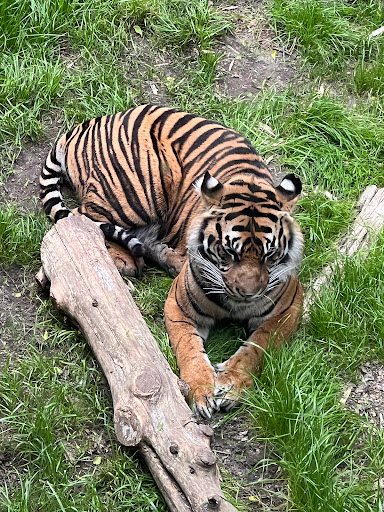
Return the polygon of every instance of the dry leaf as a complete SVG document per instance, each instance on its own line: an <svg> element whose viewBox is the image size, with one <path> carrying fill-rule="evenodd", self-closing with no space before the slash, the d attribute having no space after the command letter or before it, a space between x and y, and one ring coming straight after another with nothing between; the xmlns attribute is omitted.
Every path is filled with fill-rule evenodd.
<svg viewBox="0 0 384 512"><path fill-rule="evenodd" d="M273 131L268 125L260 122L258 127L267 133L272 137L276 138L277 136Z"/></svg>

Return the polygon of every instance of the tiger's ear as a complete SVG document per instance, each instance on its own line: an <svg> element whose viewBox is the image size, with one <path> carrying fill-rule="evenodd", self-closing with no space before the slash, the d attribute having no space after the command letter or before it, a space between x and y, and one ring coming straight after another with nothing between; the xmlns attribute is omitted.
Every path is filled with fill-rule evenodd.
<svg viewBox="0 0 384 512"><path fill-rule="evenodd" d="M300 194L302 190L302 185L301 181L298 177L293 174L287 174L284 178L280 184L276 189L278 193L280 200L282 204L282 209L286 211L292 211L294 208L299 198Z"/></svg>
<svg viewBox="0 0 384 512"><path fill-rule="evenodd" d="M201 195L205 202L209 206L218 205L222 196L223 186L217 179L210 175L211 174L206 170L201 186Z"/></svg>

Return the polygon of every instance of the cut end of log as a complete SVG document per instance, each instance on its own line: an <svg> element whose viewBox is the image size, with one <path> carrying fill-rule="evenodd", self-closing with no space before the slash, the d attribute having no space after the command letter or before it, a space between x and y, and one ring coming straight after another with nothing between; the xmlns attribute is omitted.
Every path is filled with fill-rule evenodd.
<svg viewBox="0 0 384 512"><path fill-rule="evenodd" d="M139 418L130 408L126 407L116 407L115 415L114 419L116 435L120 443L126 446L137 446L142 439L142 428L141 423Z"/></svg>

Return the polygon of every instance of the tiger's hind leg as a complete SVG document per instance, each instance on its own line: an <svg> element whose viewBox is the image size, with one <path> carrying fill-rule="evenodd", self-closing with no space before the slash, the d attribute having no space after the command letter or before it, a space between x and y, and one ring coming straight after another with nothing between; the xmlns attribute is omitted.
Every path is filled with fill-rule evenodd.
<svg viewBox="0 0 384 512"><path fill-rule="evenodd" d="M129 277L141 277L144 266L144 259L140 256L133 256L130 250L116 242L106 239L105 243L108 251L117 268L121 275ZM84 207L81 206L72 210L72 214L77 215L85 215L93 220L96 224L100 225L101 223L92 219L84 210ZM104 229L100 226L104 234ZM105 224L103 225L112 226L109 224Z"/></svg>
<svg viewBox="0 0 384 512"><path fill-rule="evenodd" d="M121 275L131 277L141 277L144 266L144 259L141 257L135 257L131 254L129 250L114 242L106 240L106 246L108 251Z"/></svg>
<svg viewBox="0 0 384 512"><path fill-rule="evenodd" d="M173 277L175 277L180 273L182 268L188 256L179 254L177 251L167 246L165 243L156 242L150 245L144 244L144 256L148 258L156 264L163 268L167 273Z"/></svg>

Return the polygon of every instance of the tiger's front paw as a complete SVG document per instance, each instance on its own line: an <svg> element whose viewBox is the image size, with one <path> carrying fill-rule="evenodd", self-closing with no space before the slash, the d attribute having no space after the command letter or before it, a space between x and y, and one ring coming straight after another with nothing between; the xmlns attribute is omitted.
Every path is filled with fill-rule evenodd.
<svg viewBox="0 0 384 512"><path fill-rule="evenodd" d="M214 399L217 410L222 410L226 412L239 405L241 396L243 390L252 387L253 381L251 377L247 372L233 368L227 368L226 363L221 363L214 366L218 374L215 380L214 395Z"/></svg>
<svg viewBox="0 0 384 512"><path fill-rule="evenodd" d="M194 412L206 419L210 419L213 412L216 408L214 397L214 380L215 376L212 370L204 376L200 375L198 377L187 379L182 377L187 383L190 389L188 399L191 407Z"/></svg>
<svg viewBox="0 0 384 512"><path fill-rule="evenodd" d="M214 383L208 386L203 386L196 389L190 393L190 398L191 406L193 411L198 414L202 417L206 419L210 419L213 413L217 408L214 396Z"/></svg>

